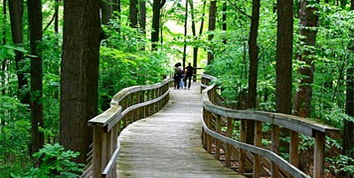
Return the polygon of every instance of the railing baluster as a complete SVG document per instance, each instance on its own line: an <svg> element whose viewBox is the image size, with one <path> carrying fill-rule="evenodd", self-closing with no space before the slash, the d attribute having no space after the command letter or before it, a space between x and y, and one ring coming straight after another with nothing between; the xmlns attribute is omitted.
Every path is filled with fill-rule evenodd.
<svg viewBox="0 0 354 178"><path fill-rule="evenodd" d="M218 139L216 139L215 144L215 159L219 160L220 159L220 155L221 141ZM217 115L216 120L216 132L220 134L221 132L221 119L220 115Z"/></svg>
<svg viewBox="0 0 354 178"><path fill-rule="evenodd" d="M93 143L94 141L93 148L93 163L92 161L93 167L93 177L101 177L101 173L103 169L104 165L102 168L102 157L103 139L103 130L101 127L95 126L93 128Z"/></svg>
<svg viewBox="0 0 354 178"><path fill-rule="evenodd" d="M278 154L279 152L279 147L280 143L279 136L279 130L280 132L279 126L273 125L272 126L272 130L271 134L272 144L271 149L273 152ZM277 164L275 164L272 160L271 165L271 177L274 178L278 178L279 176L279 169Z"/></svg>
<svg viewBox="0 0 354 178"><path fill-rule="evenodd" d="M261 140L262 142L262 122L258 121L256 121L255 124L255 141L254 145L258 147L261 147L262 145ZM253 178L259 178L260 176L261 165L261 161L260 156L262 155L254 154L254 158L253 165L254 163L253 170Z"/></svg>
<svg viewBox="0 0 354 178"><path fill-rule="evenodd" d="M296 167L300 166L299 165L299 158L298 149L299 139L299 135L298 133L294 131L290 131L290 139L291 137L290 146L290 163ZM290 178L295 178L292 176L290 176Z"/></svg>
<svg viewBox="0 0 354 178"><path fill-rule="evenodd" d="M315 140L315 144L314 161L314 173L313 177L316 178L323 178L324 176L324 159L325 141L325 133L317 131L316 130Z"/></svg>
<svg viewBox="0 0 354 178"><path fill-rule="evenodd" d="M228 144L226 144L226 153L225 164L227 167L231 166L231 157L232 149L232 145ZM226 136L230 138L232 138L233 124L233 119L231 118L227 118L227 125Z"/></svg>
<svg viewBox="0 0 354 178"><path fill-rule="evenodd" d="M207 151L208 153L212 153L212 138L208 133L207 138ZM212 117L213 117L211 112L207 112L207 124L208 128L210 128L211 130L212 124Z"/></svg>
<svg viewBox="0 0 354 178"><path fill-rule="evenodd" d="M239 157L239 173L240 175L244 175L245 173L245 150L241 149L240 148ZM244 143L246 142L246 120L241 119L243 120L241 120L240 131L240 141Z"/></svg>

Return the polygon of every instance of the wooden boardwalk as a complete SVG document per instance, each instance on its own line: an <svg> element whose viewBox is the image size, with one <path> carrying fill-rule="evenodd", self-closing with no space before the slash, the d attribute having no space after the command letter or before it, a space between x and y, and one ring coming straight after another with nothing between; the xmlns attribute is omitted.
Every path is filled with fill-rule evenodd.
<svg viewBox="0 0 354 178"><path fill-rule="evenodd" d="M203 149L201 143L201 123L200 125L202 104L199 84L193 83L191 90L177 90L171 89L169 102L162 110L148 118L138 121L128 126L121 134L119 139L121 146L121 153L118 159L117 172L118 177L150 178L152 177L175 178L219 178L234 177L243 178L230 169L223 166L220 162L216 160Z"/></svg>

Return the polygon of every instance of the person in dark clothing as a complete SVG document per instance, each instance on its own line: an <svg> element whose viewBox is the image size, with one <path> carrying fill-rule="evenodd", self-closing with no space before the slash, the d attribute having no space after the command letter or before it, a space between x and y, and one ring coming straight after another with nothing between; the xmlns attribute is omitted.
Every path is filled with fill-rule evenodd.
<svg viewBox="0 0 354 178"><path fill-rule="evenodd" d="M181 65L181 63L179 62L175 64L174 69L175 73L174 74L174 89L178 89L180 88L180 84L181 78L183 72L180 67Z"/></svg>
<svg viewBox="0 0 354 178"><path fill-rule="evenodd" d="M187 88L187 79L188 81L188 89L190 89L192 76L193 76L193 71L194 69L191 65L191 63L188 63L188 65L185 70L185 74L184 83L185 88Z"/></svg>

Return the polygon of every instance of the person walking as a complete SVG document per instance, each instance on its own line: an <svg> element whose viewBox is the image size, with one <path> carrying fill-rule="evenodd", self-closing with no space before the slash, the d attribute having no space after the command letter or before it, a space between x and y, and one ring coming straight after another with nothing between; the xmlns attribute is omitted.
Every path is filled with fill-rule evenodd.
<svg viewBox="0 0 354 178"><path fill-rule="evenodd" d="M179 62L175 64L174 69L174 78L173 76L174 80L174 89L179 89L180 87L181 76L182 72L179 66L181 65Z"/></svg>
<svg viewBox="0 0 354 178"><path fill-rule="evenodd" d="M187 68L186 66L185 72L184 85L186 89L187 87L187 79L188 81L188 88L189 90L191 85L191 81L193 74L194 68L192 67L190 62L189 61Z"/></svg>

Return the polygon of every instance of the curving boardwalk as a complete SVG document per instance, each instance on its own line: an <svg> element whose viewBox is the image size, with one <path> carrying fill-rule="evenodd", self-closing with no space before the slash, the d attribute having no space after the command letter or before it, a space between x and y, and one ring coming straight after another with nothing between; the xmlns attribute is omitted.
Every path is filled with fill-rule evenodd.
<svg viewBox="0 0 354 178"><path fill-rule="evenodd" d="M201 96L199 92L200 88L199 84L193 83L191 90L170 90L170 101L162 110L148 118L138 121L128 126L120 135L121 153L118 159L117 172L117 177L148 178L154 177L169 178L221 178L234 177L243 178L235 172L223 166L220 162L216 160L203 149L201 143L201 126L200 122L202 105Z"/></svg>

